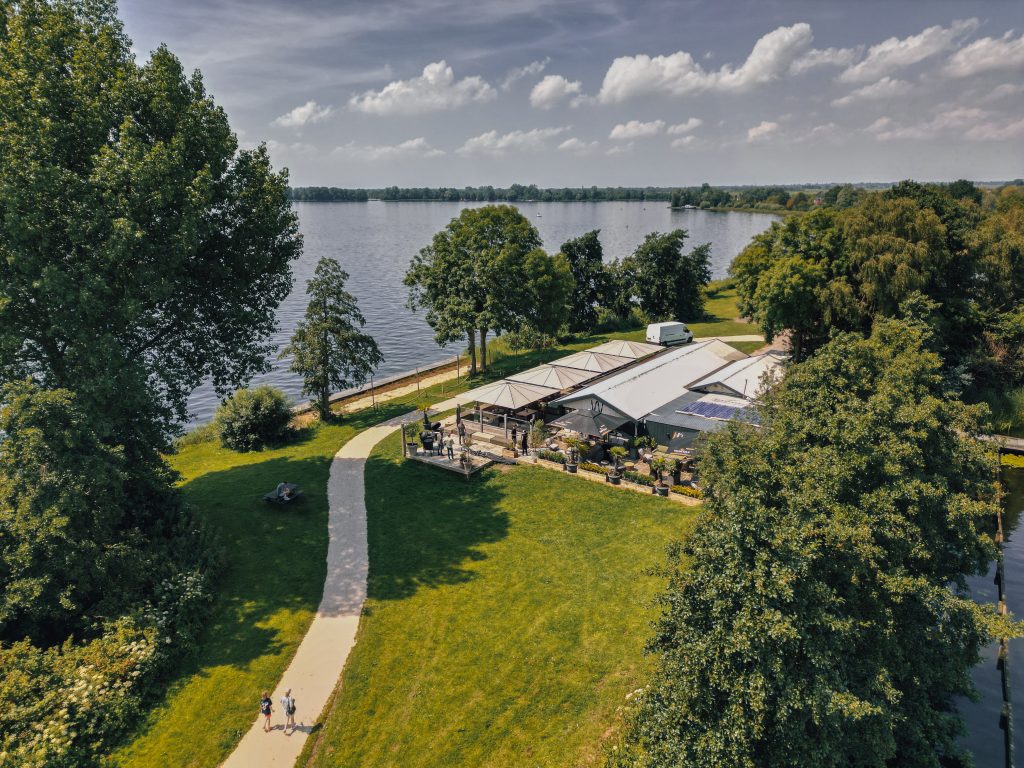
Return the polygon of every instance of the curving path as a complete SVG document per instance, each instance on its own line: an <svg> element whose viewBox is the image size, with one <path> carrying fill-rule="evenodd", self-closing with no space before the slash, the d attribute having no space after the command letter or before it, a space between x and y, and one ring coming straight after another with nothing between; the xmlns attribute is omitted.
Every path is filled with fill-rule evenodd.
<svg viewBox="0 0 1024 768"><path fill-rule="evenodd" d="M398 429L402 421L419 417L415 411L360 432L345 444L333 458L328 479L328 500L329 504L327 570L322 598L316 615L290 664L272 693L275 711L271 722L275 727L270 733L264 733L262 718L258 717L224 764L224 768L255 768L270 767L293 768L313 724L317 722L340 676L355 639L362 607L367 591L368 553L364 477L365 462L377 443ZM297 703L296 722L299 727L287 736L283 732L284 715L278 702L290 688ZM434 405L431 410L448 410L455 407L454 399Z"/></svg>

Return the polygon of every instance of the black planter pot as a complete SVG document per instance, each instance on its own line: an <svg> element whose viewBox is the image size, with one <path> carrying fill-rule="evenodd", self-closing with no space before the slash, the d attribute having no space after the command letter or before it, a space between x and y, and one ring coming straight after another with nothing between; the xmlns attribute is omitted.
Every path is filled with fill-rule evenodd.
<svg viewBox="0 0 1024 768"><path fill-rule="evenodd" d="M567 463L564 465L567 472L573 474L577 473L578 465L573 463Z"/></svg>
<svg viewBox="0 0 1024 768"><path fill-rule="evenodd" d="M668 496L669 489L668 486L655 486L654 489L659 496L666 497Z"/></svg>
<svg viewBox="0 0 1024 768"><path fill-rule="evenodd" d="M614 485L620 485L622 477L615 475L608 475L607 478L610 483Z"/></svg>

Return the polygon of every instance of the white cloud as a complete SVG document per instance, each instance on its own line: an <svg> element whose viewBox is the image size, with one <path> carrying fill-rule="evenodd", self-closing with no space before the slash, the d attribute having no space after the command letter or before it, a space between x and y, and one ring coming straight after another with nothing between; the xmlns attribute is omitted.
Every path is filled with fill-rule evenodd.
<svg viewBox="0 0 1024 768"><path fill-rule="evenodd" d="M550 60L549 56L542 61L534 61L524 66L513 69L509 71L501 85L501 89L505 91L509 90L514 83L523 78L537 75L543 72Z"/></svg>
<svg viewBox="0 0 1024 768"><path fill-rule="evenodd" d="M849 83L868 82L877 80L901 68L909 66L949 49L960 39L976 30L979 24L976 18L965 20L955 21L947 28L940 26L932 26L915 35L901 39L892 37L870 48L862 61L844 70L839 77L840 81Z"/></svg>
<svg viewBox="0 0 1024 768"><path fill-rule="evenodd" d="M969 128L964 135L969 141L1002 141L1013 139L1024 138L1024 118L1018 120L999 123L980 123Z"/></svg>
<svg viewBox="0 0 1024 768"><path fill-rule="evenodd" d="M973 140L986 140L980 138L985 131L995 133L999 126L985 122L990 115L987 111L977 108L960 107L939 113L930 120L915 124L905 125L897 125L888 117L880 118L866 129L880 141L886 141L906 139L913 140L926 140L935 138L945 133L967 136L973 133Z"/></svg>
<svg viewBox="0 0 1024 768"><path fill-rule="evenodd" d="M686 135L673 140L670 145L672 149L682 149L692 144L696 141L696 137L692 135Z"/></svg>
<svg viewBox="0 0 1024 768"><path fill-rule="evenodd" d="M669 126L666 131L667 134L672 135L680 135L692 132L694 130L703 124L703 120L695 117L691 117L686 122Z"/></svg>
<svg viewBox="0 0 1024 768"><path fill-rule="evenodd" d="M496 95L495 89L477 75L456 81L453 69L443 60L425 66L421 76L407 80L393 81L379 91L371 90L350 99L349 106L355 110L378 115L413 115L456 108L471 102L484 102L494 99Z"/></svg>
<svg viewBox="0 0 1024 768"><path fill-rule="evenodd" d="M288 143L284 142L279 142L272 139L266 141L266 146L271 153L279 152L300 154L301 153L311 153L316 151L316 147L312 144L301 142Z"/></svg>
<svg viewBox="0 0 1024 768"><path fill-rule="evenodd" d="M794 141L798 143L818 141L825 141L839 139L839 127L834 123L830 122L815 126L803 133L795 137Z"/></svg>
<svg viewBox="0 0 1024 768"><path fill-rule="evenodd" d="M501 135L494 129L467 140L456 152L462 154L485 154L500 155L509 150L520 151L535 151L543 149L547 146L547 140L568 131L571 126L540 128L527 131L517 130Z"/></svg>
<svg viewBox="0 0 1024 768"><path fill-rule="evenodd" d="M888 77L884 77L877 82L857 89L845 96L831 101L832 106L839 107L844 107L859 101L887 99L905 95L912 90L911 84L905 81Z"/></svg>
<svg viewBox="0 0 1024 768"><path fill-rule="evenodd" d="M634 147L634 142L631 141L623 145L617 145L610 148L605 152L606 155L611 156L632 154Z"/></svg>
<svg viewBox="0 0 1024 768"><path fill-rule="evenodd" d="M332 151L332 155L348 157L353 159L372 160L395 157L410 157L432 158L444 155L445 151L432 147L423 136L401 142L396 145L359 145L353 142L337 147Z"/></svg>
<svg viewBox="0 0 1024 768"><path fill-rule="evenodd" d="M599 141L584 142L575 136L564 141L558 145L558 150L562 151L571 152L578 154L588 154L599 148Z"/></svg>
<svg viewBox="0 0 1024 768"><path fill-rule="evenodd" d="M626 140L649 137L660 134L665 129L665 122L661 120L657 120L649 122L643 122L636 120L631 120L624 124L617 124L609 134L609 138L616 140Z"/></svg>
<svg viewBox="0 0 1024 768"><path fill-rule="evenodd" d="M728 64L716 71L705 70L688 52L682 51L669 55L652 57L643 54L616 58L607 71L598 97L602 103L621 102L636 96L663 93L679 96L708 90L741 91L778 79L808 50L813 38L810 26L804 22L788 27L780 27L758 39L744 64L735 70Z"/></svg>
<svg viewBox="0 0 1024 768"><path fill-rule="evenodd" d="M1024 67L1024 32L1014 40L1012 29L1000 38L983 37L973 42L959 50L951 56L945 67L945 73L955 77L964 77L995 69L1014 69Z"/></svg>
<svg viewBox="0 0 1024 768"><path fill-rule="evenodd" d="M757 125L747 130L747 141L751 143L766 140L776 133L780 125L776 122L764 121Z"/></svg>
<svg viewBox="0 0 1024 768"><path fill-rule="evenodd" d="M310 123L320 122L332 113L332 107L319 105L316 101L311 100L272 120L272 124L284 127L300 127Z"/></svg>
<svg viewBox="0 0 1024 768"><path fill-rule="evenodd" d="M1024 93L1024 83L1004 83L995 87L991 92L984 96L981 100L988 103L997 103Z"/></svg>
<svg viewBox="0 0 1024 768"><path fill-rule="evenodd" d="M560 75L548 75L536 84L530 94L530 102L533 107L541 109L551 109L569 96L580 93L581 81L570 81Z"/></svg>
<svg viewBox="0 0 1024 768"><path fill-rule="evenodd" d="M812 69L824 66L839 66L846 67L850 66L863 50L863 46L851 48L842 48L812 49L792 63L789 71L793 74L801 74Z"/></svg>

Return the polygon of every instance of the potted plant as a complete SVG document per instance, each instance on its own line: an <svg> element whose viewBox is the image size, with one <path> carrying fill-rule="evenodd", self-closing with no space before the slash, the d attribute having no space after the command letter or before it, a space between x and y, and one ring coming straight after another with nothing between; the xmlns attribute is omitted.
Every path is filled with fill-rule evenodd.
<svg viewBox="0 0 1024 768"><path fill-rule="evenodd" d="M663 481L663 475L669 465L669 460L664 457L654 457L651 461L651 469L656 481L653 490L656 494L667 497L669 488Z"/></svg>
<svg viewBox="0 0 1024 768"><path fill-rule="evenodd" d="M574 438L570 438L565 441L567 446L567 459L565 465L566 470L570 473L576 473L581 455L586 446L581 440Z"/></svg>
<svg viewBox="0 0 1024 768"><path fill-rule="evenodd" d="M545 426L543 420L537 419L530 429L528 441L532 454L536 457L537 450L543 447L546 442L546 435Z"/></svg>
<svg viewBox="0 0 1024 768"><path fill-rule="evenodd" d="M402 423L402 435L407 451L407 455L412 456L416 456L418 449L418 443L416 439L416 429L415 424Z"/></svg>
<svg viewBox="0 0 1024 768"><path fill-rule="evenodd" d="M674 459L668 460L670 466L668 468L672 476L672 485L677 486L682 484L682 476L683 465L681 461Z"/></svg>
<svg viewBox="0 0 1024 768"><path fill-rule="evenodd" d="M609 451L613 461L613 470L607 475L608 480L611 484L618 485L621 483L621 472L620 467L622 460L626 457L627 453L626 449L621 446L614 446Z"/></svg>

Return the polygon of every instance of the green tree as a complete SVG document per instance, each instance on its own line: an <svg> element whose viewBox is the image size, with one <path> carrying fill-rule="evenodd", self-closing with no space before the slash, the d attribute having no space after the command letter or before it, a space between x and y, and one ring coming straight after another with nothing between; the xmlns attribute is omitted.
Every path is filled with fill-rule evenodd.
<svg viewBox="0 0 1024 768"><path fill-rule="evenodd" d="M148 590L168 573L166 558L161 552L176 528L168 523L181 512L166 484L170 473L144 475L136 466L130 471L122 450L106 445L72 392L65 390L43 390L28 381L10 383L0 390L0 582L0 640L29 638L42 644L58 643L73 632L89 634L97 618L114 617L147 597Z"/></svg>
<svg viewBox="0 0 1024 768"><path fill-rule="evenodd" d="M681 319L693 320L702 317L704 306L703 288L710 282L710 243L705 243L684 254L683 249L687 235L686 230L680 229L664 234L655 232L648 235L624 264L631 276L633 292L638 296L641 309L651 318L664 320Z"/></svg>
<svg viewBox="0 0 1024 768"><path fill-rule="evenodd" d="M597 309L607 288L608 273L603 261L603 251L599 236L599 230L595 230L565 242L561 245L561 252L567 260L571 271L574 285L570 303L570 329L575 332L586 332L593 329L597 320Z"/></svg>
<svg viewBox="0 0 1024 768"><path fill-rule="evenodd" d="M25 0L0 7L0 381L31 375L48 388L71 388L105 442L124 444L128 456L157 453L187 414L187 396L206 377L225 393L267 366L267 339L275 325L275 309L291 287L290 263L302 246L287 198L286 174L272 172L265 147L240 151L225 114L206 93L199 73L186 76L179 61L163 46L139 67L109 0Z"/></svg>
<svg viewBox="0 0 1024 768"><path fill-rule="evenodd" d="M672 552L663 614L650 647L659 660L654 679L637 708L620 766L826 767L877 766L936 767L964 756L956 738L963 729L953 701L971 692L970 671L998 619L967 596L964 577L981 571L993 551L984 527L996 510L993 463L988 447L971 437L980 429L980 409L964 406L944 389L939 356L927 350L918 330L892 320L879 322L870 340L853 334L840 336L797 367L762 402L760 428L737 423L707 438L700 466L706 511L689 540Z"/></svg>
<svg viewBox="0 0 1024 768"><path fill-rule="evenodd" d="M330 418L330 392L363 385L384 359L375 340L361 330L365 325L365 319L358 307L357 298L344 289L349 276L334 259L324 257L318 262L313 278L307 282L307 292L310 298L303 321L299 323L288 346L281 352L281 357L294 356L289 370L304 376L303 394L314 395L317 409L322 419Z"/></svg>
<svg viewBox="0 0 1024 768"><path fill-rule="evenodd" d="M488 205L463 210L413 259L404 280L410 290L409 303L411 308L426 308L426 319L435 332L435 338L439 345L467 337L471 361L470 372L475 374L477 367L475 336L480 335L480 368L486 367L486 339L488 331L513 330L522 323L523 313L522 300L529 287L523 280L526 255L541 247L541 239L536 229L513 205Z"/></svg>
<svg viewBox="0 0 1024 768"><path fill-rule="evenodd" d="M573 291L573 276L567 259L560 253L553 256L540 249L536 249L525 255L523 260L524 284L527 289L520 305L524 324L542 334L553 336L566 325L570 317L570 303Z"/></svg>

